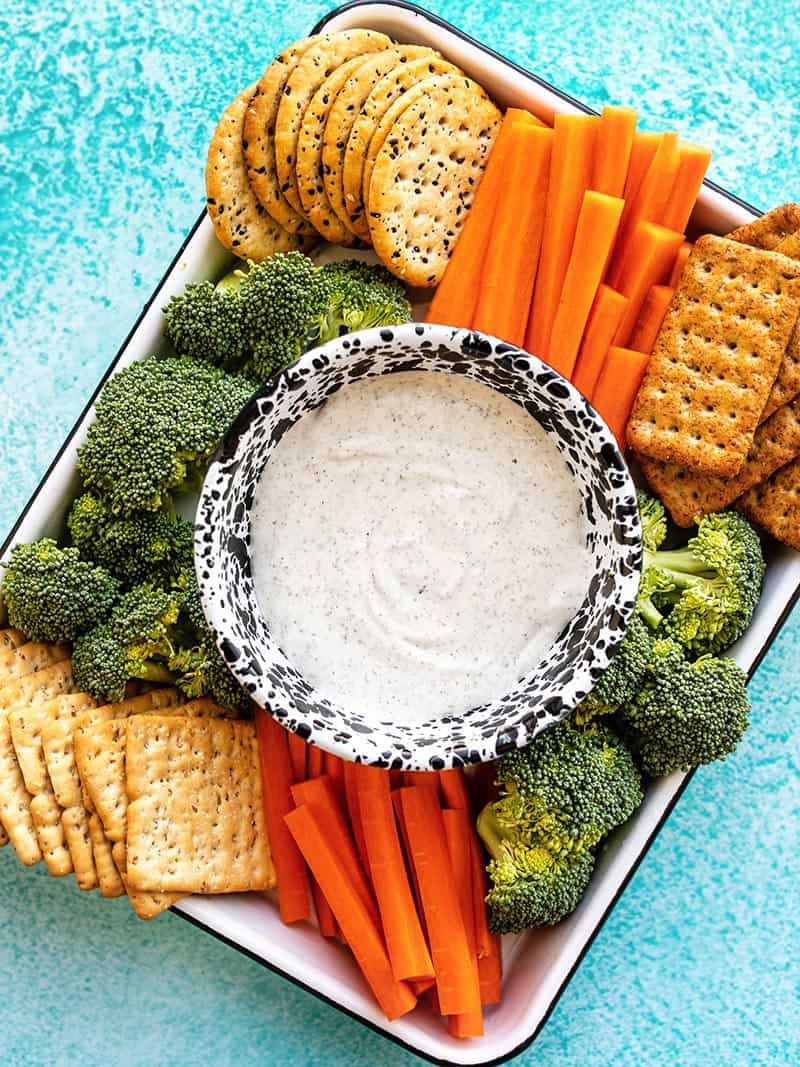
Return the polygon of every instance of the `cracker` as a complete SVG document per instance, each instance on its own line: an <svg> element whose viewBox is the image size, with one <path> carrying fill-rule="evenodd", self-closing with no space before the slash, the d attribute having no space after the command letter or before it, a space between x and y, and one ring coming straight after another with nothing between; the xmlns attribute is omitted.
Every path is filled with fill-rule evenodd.
<svg viewBox="0 0 800 1067"><path fill-rule="evenodd" d="M256 197L272 218L288 232L313 235L315 229L282 195L275 162L274 130L278 109L287 80L300 58L319 38L309 37L296 42L276 57L263 74L247 107L243 128L243 150L249 180Z"/></svg>
<svg viewBox="0 0 800 1067"><path fill-rule="evenodd" d="M323 133L322 158L324 186L330 206L340 220L350 231L354 233L345 204L343 182L344 162L348 139L360 112L371 92L383 76L400 66L405 66L409 61L436 54L426 46L400 45L394 48L370 55L361 63L347 79L334 100ZM368 238L368 231L361 236Z"/></svg>
<svg viewBox="0 0 800 1067"><path fill-rule="evenodd" d="M397 98L422 80L437 74L461 73L456 67L431 50L430 54L396 67L379 81L367 98L354 122L346 145L342 173L344 204L351 226L355 233L366 240L370 239L369 228L363 196L363 170L367 152L373 135L382 117Z"/></svg>
<svg viewBox="0 0 800 1067"><path fill-rule="evenodd" d="M96 706L97 702L87 693L74 693L54 698L39 705L16 708L9 711L8 718L12 741L27 790L34 796L51 788L51 784L42 746L41 734L43 725L48 721L56 722L71 719Z"/></svg>
<svg viewBox="0 0 800 1067"><path fill-rule="evenodd" d="M369 226L374 249L387 268L411 286L434 286L440 280L469 209L499 126L501 113L477 84L464 77L457 85L432 89L429 94L410 105L394 124L375 161L370 187Z"/></svg>
<svg viewBox="0 0 800 1067"><path fill-rule="evenodd" d="M56 877L64 876L73 872L73 865L61 822L62 810L56 801L52 791L45 791L33 797L30 804L30 813L42 855L50 875Z"/></svg>
<svg viewBox="0 0 800 1067"><path fill-rule="evenodd" d="M142 920L148 920L156 917L168 909L185 895L183 894L166 894L139 892L131 888L127 882L126 844L119 842L112 845L112 856L125 886L131 904L138 918Z"/></svg>
<svg viewBox="0 0 800 1067"><path fill-rule="evenodd" d="M277 113L274 136L276 165L282 193L295 210L302 214L302 206L297 185L296 164L298 140L304 114L314 94L324 80L346 61L355 57L388 49L392 43L388 37L374 31L356 29L323 36L304 52L287 80Z"/></svg>
<svg viewBox="0 0 800 1067"><path fill-rule="evenodd" d="M262 261L276 252L311 248L314 242L310 236L290 232L279 225L260 203L250 185L243 153L242 136L244 116L256 86L251 86L238 95L223 113L210 144L206 172L207 208L218 239L230 251L240 258Z"/></svg>
<svg viewBox="0 0 800 1067"><path fill-rule="evenodd" d="M65 646L51 643L27 642L19 646L8 648L0 654L0 686L4 685L14 679L40 670L69 658L69 651Z"/></svg>
<svg viewBox="0 0 800 1067"><path fill-rule="evenodd" d="M125 895L125 887L115 863L113 859L112 848L104 833L102 823L98 815L94 814L88 818L88 829L99 888L104 898L115 898Z"/></svg>
<svg viewBox="0 0 800 1067"><path fill-rule="evenodd" d="M760 526L780 542L800 551L800 459L796 459L777 471L767 480L749 490L737 501L736 506L750 521Z"/></svg>
<svg viewBox="0 0 800 1067"><path fill-rule="evenodd" d="M728 239L761 249L772 250L789 235L800 231L800 203L787 203L771 210L752 222L742 225L728 234Z"/></svg>
<svg viewBox="0 0 800 1067"><path fill-rule="evenodd" d="M255 725L250 721L139 716L129 719L126 752L128 808L127 849L127 880L132 889L156 892L219 893L269 889L276 883L264 819L261 783Z"/></svg>
<svg viewBox="0 0 800 1067"><path fill-rule="evenodd" d="M10 628L0 629L0 653L15 649L26 643L27 639L23 633L19 630Z"/></svg>
<svg viewBox="0 0 800 1067"><path fill-rule="evenodd" d="M800 323L798 321L791 336L767 401L762 418L766 418L783 405L800 395ZM775 251L800 262L800 231L787 236L776 246Z"/></svg>
<svg viewBox="0 0 800 1067"><path fill-rule="evenodd" d="M674 464L637 457L648 483L668 510L676 525L690 527L703 516L724 509L746 491L766 479L774 472L800 454L800 398L792 403L781 408L758 427L751 449L740 471L732 480L697 474Z"/></svg>
<svg viewBox="0 0 800 1067"><path fill-rule="evenodd" d="M742 468L797 318L800 295L800 264L777 253L755 249L724 238L705 236L696 241L662 325L627 428L628 441L637 453L709 474L732 478Z"/></svg>
<svg viewBox="0 0 800 1067"><path fill-rule="evenodd" d="M89 830L87 813L81 804L63 811L61 818L65 837L72 860L77 884L82 891L90 891L98 887L98 878Z"/></svg>

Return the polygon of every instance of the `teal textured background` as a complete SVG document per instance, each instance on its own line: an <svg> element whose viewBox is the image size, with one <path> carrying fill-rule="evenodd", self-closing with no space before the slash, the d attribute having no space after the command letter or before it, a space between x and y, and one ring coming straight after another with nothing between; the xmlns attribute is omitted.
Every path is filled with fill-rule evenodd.
<svg viewBox="0 0 800 1067"><path fill-rule="evenodd" d="M0 375L0 531L9 528L203 205L203 157L214 122L229 98L258 75L277 47L308 31L327 7L322 2L259 0L160 0L148 4L23 0L0 5L0 198L3 260ZM732 759L699 772L532 1049L515 1062L534 1065L792 1065L800 1062L798 892L800 882L798 713L800 613L796 611L755 677L753 727ZM149 925L137 922L125 901L106 902L38 869L23 871L8 847L0 852L0 1064L155 1064L408 1065L414 1058L170 914ZM711 173L719 183L761 207L800 196L800 25L793 0L641 0L629 10L615 0L430 1L438 13L596 108L608 102L635 104L648 127L672 126L715 150Z"/></svg>

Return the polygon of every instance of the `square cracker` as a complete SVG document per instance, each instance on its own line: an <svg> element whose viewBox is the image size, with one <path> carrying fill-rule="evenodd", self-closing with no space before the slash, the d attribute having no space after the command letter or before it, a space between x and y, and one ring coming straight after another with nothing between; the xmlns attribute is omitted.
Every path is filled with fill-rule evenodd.
<svg viewBox="0 0 800 1067"><path fill-rule="evenodd" d="M34 796L50 789L51 785L42 745L42 729L46 722L57 722L72 719L97 706L97 702L88 693L72 693L55 698L42 704L11 709L8 716L12 740L27 790Z"/></svg>
<svg viewBox="0 0 800 1067"><path fill-rule="evenodd" d="M737 501L736 507L750 520L760 526L781 542L800 551L800 459L796 459L777 471L766 481L752 488Z"/></svg>
<svg viewBox="0 0 800 1067"><path fill-rule="evenodd" d="M55 877L63 876L73 872L73 864L61 820L62 810L56 801L52 791L45 791L31 798L30 812L39 845L49 874Z"/></svg>
<svg viewBox="0 0 800 1067"><path fill-rule="evenodd" d="M0 652L5 652L19 647L27 641L25 635L19 630L12 628L0 629Z"/></svg>
<svg viewBox="0 0 800 1067"><path fill-rule="evenodd" d="M88 891L95 889L98 884L98 877L89 829L88 816L82 805L77 805L64 810L61 817L64 834L73 864L77 884L81 890Z"/></svg>
<svg viewBox="0 0 800 1067"><path fill-rule="evenodd" d="M783 405L800 395L800 323L798 321L790 338L766 404L762 418L766 418ZM800 262L800 230L787 236L775 247L775 251Z"/></svg>
<svg viewBox="0 0 800 1067"><path fill-rule="evenodd" d="M69 658L69 652L65 646L56 644L35 642L27 642L18 646L5 648L0 653L0 686L3 686L14 679L38 671Z"/></svg>
<svg viewBox="0 0 800 1067"><path fill-rule="evenodd" d="M674 522L681 527L690 527L701 517L726 507L753 486L759 483L800 454L800 397L790 404L784 405L758 427L750 451L740 472L732 480L698 474L676 465L637 456L648 483L668 510Z"/></svg>
<svg viewBox="0 0 800 1067"><path fill-rule="evenodd" d="M800 230L800 203L786 203L775 208L756 219L733 230L727 237L732 240L761 249L772 250L788 236Z"/></svg>
<svg viewBox="0 0 800 1067"><path fill-rule="evenodd" d="M112 847L105 834L99 816L92 814L88 820L88 827L98 884L104 898L114 898L125 895L125 888L119 872L113 859Z"/></svg>
<svg viewBox="0 0 800 1067"><path fill-rule="evenodd" d="M126 845L122 842L117 842L112 845L112 855L116 866L127 892L131 904L137 917L142 920L148 920L156 917L168 909L185 895L180 893L175 894L139 892L131 888L127 881L127 870Z"/></svg>
<svg viewBox="0 0 800 1067"><path fill-rule="evenodd" d="M264 890L274 886L275 878L264 819L260 771L255 726L251 721L140 716L129 719L126 750L128 809L127 848L127 882L134 889L155 892L218 893Z"/></svg>
<svg viewBox="0 0 800 1067"><path fill-rule="evenodd" d="M743 465L798 316L800 304L800 264L778 253L758 250L724 238L705 236L696 242L664 320L628 425L628 440L635 451L647 457L673 463L703 473L733 478Z"/></svg>

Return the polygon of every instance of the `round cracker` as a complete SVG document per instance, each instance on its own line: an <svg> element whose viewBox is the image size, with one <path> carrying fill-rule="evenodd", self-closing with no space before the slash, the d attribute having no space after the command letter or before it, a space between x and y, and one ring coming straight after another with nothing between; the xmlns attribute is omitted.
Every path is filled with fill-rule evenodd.
<svg viewBox="0 0 800 1067"><path fill-rule="evenodd" d="M345 83L369 57L361 55L345 62L325 79L312 98L304 114L298 139L297 158L295 166L298 190L304 212L318 232L329 242L344 245L352 245L357 240L352 231L341 222L329 203L325 189L322 156L323 136L331 109L338 93Z"/></svg>
<svg viewBox="0 0 800 1067"><path fill-rule="evenodd" d="M370 93L380 79L401 64L405 64L412 60L435 54L428 46L400 45L394 48L367 57L348 79L335 98L324 130L322 155L324 184L329 203L339 219L350 231L354 232L345 206L343 184L343 167L348 138L359 113Z"/></svg>
<svg viewBox="0 0 800 1067"><path fill-rule="evenodd" d="M242 259L263 260L276 252L311 248L314 238L288 232L271 217L257 199L249 182L242 147L242 133L245 113L256 87L252 85L238 95L224 111L210 144L206 172L207 208L218 238L223 245Z"/></svg>
<svg viewBox="0 0 800 1067"><path fill-rule="evenodd" d="M500 123L501 113L477 84L464 77L457 86L440 86L410 105L397 119L376 159L372 175L368 216L370 232L376 253L389 270L409 285L428 287L438 284L466 217Z"/></svg>
<svg viewBox="0 0 800 1067"><path fill-rule="evenodd" d="M386 50L393 44L388 37L375 31L355 29L323 36L303 54L286 82L276 118L274 137L276 165L282 193L295 210L302 214L302 207L297 187L295 165L298 139L304 113L314 94L325 79L344 62L359 55Z"/></svg>
<svg viewBox="0 0 800 1067"><path fill-rule="evenodd" d="M353 229L359 236L369 239L369 230L363 198L363 169L366 156L373 134L382 117L395 100L421 80L439 74L462 73L454 66L435 53L429 57L414 60L396 68L378 82L366 100L352 128L346 148L343 169L343 187L345 207Z"/></svg>
<svg viewBox="0 0 800 1067"><path fill-rule="evenodd" d="M312 234L314 230L310 223L292 207L282 194L275 164L274 129L279 106L288 78L302 55L320 39L317 35L296 42L276 57L263 73L246 113L243 134L244 154L248 169L248 176L256 196L272 217L286 230L299 233Z"/></svg>

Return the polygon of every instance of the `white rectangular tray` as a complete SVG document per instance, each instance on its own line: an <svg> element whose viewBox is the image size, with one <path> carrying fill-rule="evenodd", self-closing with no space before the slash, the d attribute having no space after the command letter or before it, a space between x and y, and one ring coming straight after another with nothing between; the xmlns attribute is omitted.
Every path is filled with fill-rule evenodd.
<svg viewBox="0 0 800 1067"><path fill-rule="evenodd" d="M486 1011L486 1035L480 1040L456 1041L425 1006L398 1021L388 1024L376 1007L346 949L321 939L313 928L282 926L274 902L257 895L188 898L176 905L176 912L253 958L433 1063L488 1064L506 1060L531 1042L542 1027L568 982L691 777L677 774L651 785L641 809L609 842L598 859L595 875L578 910L557 927L504 938L504 994L502 1004ZM364 3L351 4L326 17L314 31L365 27L383 31L401 42L432 45L481 83L501 105L524 107L549 118L556 112L589 110L434 16L405 3ZM188 283L219 276L231 263L204 214L198 221L105 375L156 352L161 344L162 306ZM75 458L91 417L91 400L2 547L4 558L14 543L61 533L67 508L76 491ZM749 631L732 651L739 664L752 674L800 594L800 555L775 545L771 550L763 596ZM759 213L713 185L705 185L693 221L696 228L724 233Z"/></svg>

